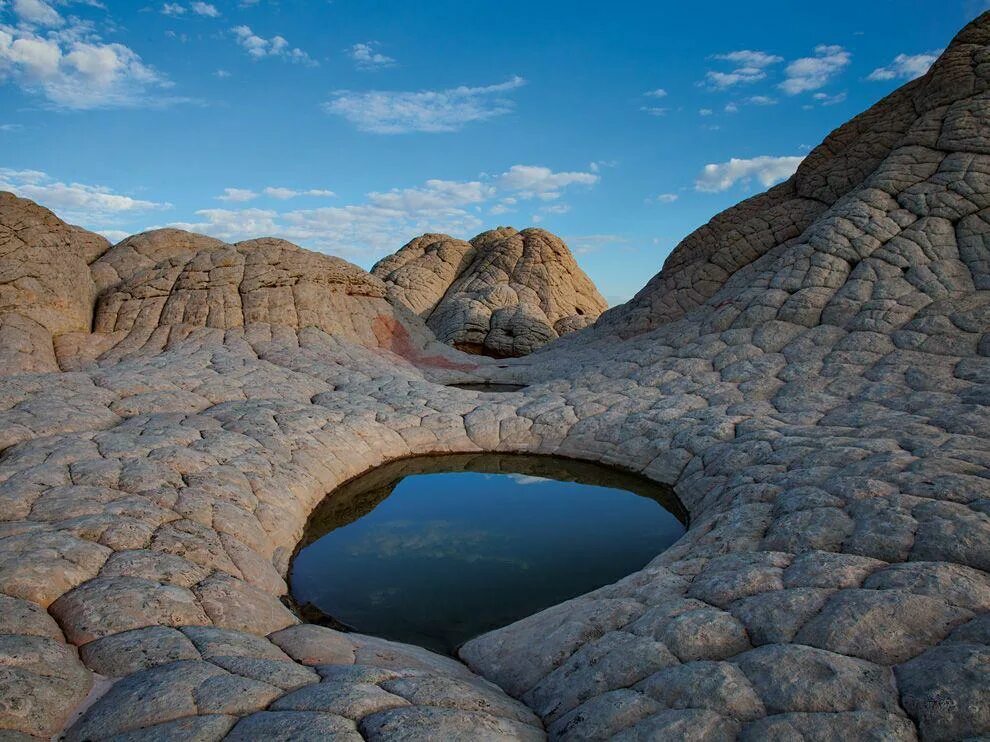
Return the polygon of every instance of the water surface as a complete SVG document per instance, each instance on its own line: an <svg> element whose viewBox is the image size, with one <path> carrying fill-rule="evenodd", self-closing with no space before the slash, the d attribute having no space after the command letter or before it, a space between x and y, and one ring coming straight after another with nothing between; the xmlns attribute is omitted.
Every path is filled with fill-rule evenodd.
<svg viewBox="0 0 990 742"><path fill-rule="evenodd" d="M294 600L358 631L450 653L465 640L616 580L644 566L684 532L683 511L670 489L636 476L595 465L563 459L530 456L470 455L410 459L386 465L337 489L318 507L290 572Z"/></svg>

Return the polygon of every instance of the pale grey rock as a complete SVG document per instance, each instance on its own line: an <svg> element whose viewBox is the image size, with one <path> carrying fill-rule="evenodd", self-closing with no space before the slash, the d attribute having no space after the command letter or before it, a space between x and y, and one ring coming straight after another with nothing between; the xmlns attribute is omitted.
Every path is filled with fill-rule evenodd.
<svg viewBox="0 0 990 742"><path fill-rule="evenodd" d="M200 653L184 634L176 629L164 626L151 626L113 634L90 642L80 647L80 655L87 667L104 676L111 677L122 677L138 671L180 660L200 660Z"/></svg>
<svg viewBox="0 0 990 742"><path fill-rule="evenodd" d="M819 649L798 645L767 645L755 649L737 658L737 663L756 691L770 714L788 713L793 711L812 712L830 712L868 710L896 711L898 704L893 675L889 669L868 662Z"/></svg>
<svg viewBox="0 0 990 742"><path fill-rule="evenodd" d="M766 714L766 710L747 679L736 665L726 662L698 661L662 670L637 684L634 688L657 701L665 709L709 709L741 721L761 718Z"/></svg>
<svg viewBox="0 0 990 742"><path fill-rule="evenodd" d="M914 726L908 719L894 714L872 711L831 713L791 713L774 715L743 726L739 739L748 742L782 742L799 739L809 742L841 742L852 739L874 742L912 742L918 739Z"/></svg>
<svg viewBox="0 0 990 742"><path fill-rule="evenodd" d="M675 739L695 742L722 741L735 740L739 729L739 723L710 710L686 709L664 711L648 718L616 734L613 739L627 742L663 739Z"/></svg>
<svg viewBox="0 0 990 742"><path fill-rule="evenodd" d="M410 707L386 711L365 717L359 725L362 737L373 742L388 741L400 742L433 738L449 740L477 740L481 742L500 742L504 740L518 740L525 742L545 739L542 729L486 714L452 709Z"/></svg>
<svg viewBox="0 0 990 742"><path fill-rule="evenodd" d="M359 742L363 739L356 729L352 721L330 714L308 711L264 711L242 718L224 739L239 742L254 742L261 739L283 739L295 742L320 742L327 739L340 740L344 742Z"/></svg>
<svg viewBox="0 0 990 742"><path fill-rule="evenodd" d="M937 646L900 666L896 670L902 705L917 725L921 738L942 740L972 738L990 734L990 650L987 646L960 642Z"/></svg>
<svg viewBox="0 0 990 742"><path fill-rule="evenodd" d="M970 611L953 606L942 599L895 590L861 590L851 589L838 592L828 600L821 612L801 629L795 638L797 642L886 665L897 664L913 657L925 648L941 641L952 629L972 616Z"/></svg>

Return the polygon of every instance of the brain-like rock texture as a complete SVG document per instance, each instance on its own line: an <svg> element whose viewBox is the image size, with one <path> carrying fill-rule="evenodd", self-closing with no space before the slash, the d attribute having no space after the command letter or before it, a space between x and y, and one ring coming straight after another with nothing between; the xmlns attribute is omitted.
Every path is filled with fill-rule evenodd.
<svg viewBox="0 0 990 742"><path fill-rule="evenodd" d="M502 227L482 233L469 242L437 234L422 235L379 263L371 271L389 284L389 294L421 316L440 340L462 350L497 357L523 356L564 334L591 325L608 305L590 280L578 266L564 242L547 231L533 228L520 231Z"/></svg>
<svg viewBox="0 0 990 742"><path fill-rule="evenodd" d="M0 673L0 737L88 739L732 739L981 740L990 730L990 13L964 28L931 70L828 137L791 180L720 215L685 240L636 300L516 361L466 355L436 341L426 324L489 334L525 259L554 253L545 233L498 230L465 243L431 235L394 258L384 277L270 238L232 245L175 232L137 236L95 260L106 245L27 201L0 195ZM455 660L406 645L305 624L282 602L290 560L318 503L351 478L395 459L420 455L482 452L549 454L612 464L673 485L691 520L685 536L635 574L466 643ZM504 395L453 387L478 380L526 386ZM534 299L552 328L579 306L559 300L560 317ZM436 280L416 281L421 264Z"/></svg>
<svg viewBox="0 0 990 742"><path fill-rule="evenodd" d="M202 250L221 248L224 243L217 239L173 228L164 228L134 235L123 240L103 254L92 266L92 273L98 292L102 293L109 288L117 286L140 271L153 267L160 262L169 258L194 254Z"/></svg>

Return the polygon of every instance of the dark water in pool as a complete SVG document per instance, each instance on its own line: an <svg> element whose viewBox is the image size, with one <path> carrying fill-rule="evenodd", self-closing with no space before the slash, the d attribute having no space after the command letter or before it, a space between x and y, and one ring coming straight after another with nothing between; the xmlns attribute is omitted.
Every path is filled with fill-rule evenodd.
<svg viewBox="0 0 990 742"><path fill-rule="evenodd" d="M683 511L670 489L629 474L594 465L553 458L526 456L475 455L430 457L391 463L338 488L317 510L291 569L292 594L299 605L309 605L355 630L450 653L467 639L614 581L644 566L684 533Z"/></svg>

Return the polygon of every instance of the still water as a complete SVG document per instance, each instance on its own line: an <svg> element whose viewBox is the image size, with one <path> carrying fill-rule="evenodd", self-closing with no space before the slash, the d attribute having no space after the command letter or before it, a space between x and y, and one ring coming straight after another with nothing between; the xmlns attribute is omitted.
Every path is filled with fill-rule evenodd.
<svg viewBox="0 0 990 742"><path fill-rule="evenodd" d="M685 515L672 490L636 476L592 464L548 457L491 455L454 455L412 459L391 463L338 488L315 511L290 573L293 598L311 614L323 613L323 620L364 632L450 654L465 640L616 580L644 566L683 534Z"/></svg>

